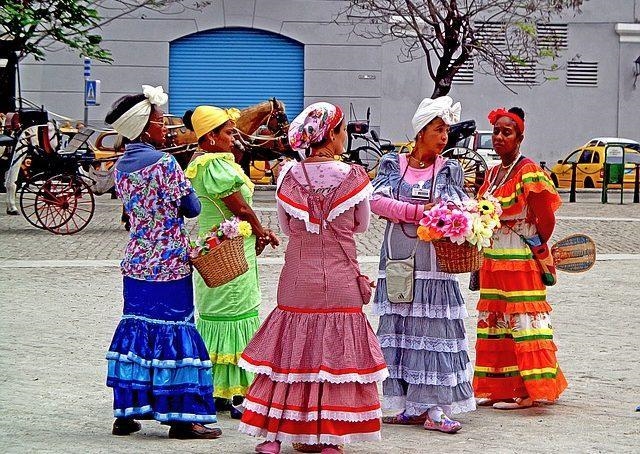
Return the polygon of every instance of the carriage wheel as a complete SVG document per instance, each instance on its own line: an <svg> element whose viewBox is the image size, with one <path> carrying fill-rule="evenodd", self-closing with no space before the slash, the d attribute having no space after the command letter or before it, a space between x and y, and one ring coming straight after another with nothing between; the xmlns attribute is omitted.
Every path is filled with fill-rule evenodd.
<svg viewBox="0 0 640 454"><path fill-rule="evenodd" d="M475 196L482 185L487 171L487 165L481 155L474 151L467 148L451 148L443 152L441 156L457 160L460 164L464 172L464 188L467 193L472 196Z"/></svg>
<svg viewBox="0 0 640 454"><path fill-rule="evenodd" d="M355 150L358 154L359 159L362 164L371 178L375 177L379 164L382 154L378 149L368 146L362 146Z"/></svg>
<svg viewBox="0 0 640 454"><path fill-rule="evenodd" d="M66 235L77 233L86 227L92 218L95 208L95 201L94 196L90 188L82 178L76 175L61 174L50 178L44 182L35 197L35 208L38 221L48 230L55 234Z"/></svg>
<svg viewBox="0 0 640 454"><path fill-rule="evenodd" d="M21 211L26 220L32 225L43 230L45 228L39 221L37 217L35 200L37 192L40 190L41 186L47 179L43 174L38 174L21 185L19 202Z"/></svg>

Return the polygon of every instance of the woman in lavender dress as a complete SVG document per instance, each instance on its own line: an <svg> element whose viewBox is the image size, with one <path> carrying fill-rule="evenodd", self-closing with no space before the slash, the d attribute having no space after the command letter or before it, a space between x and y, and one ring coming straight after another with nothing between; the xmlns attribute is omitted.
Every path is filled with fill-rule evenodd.
<svg viewBox="0 0 640 454"><path fill-rule="evenodd" d="M374 312L381 316L377 334L381 344L390 375L383 383L384 404L385 408L401 410L399 414L382 418L383 422L393 424L424 424L425 429L453 433L461 428L460 422L450 419L450 415L475 409L471 380L472 368L469 358L467 340L463 319L467 314L456 276L440 271L436 263L435 251L431 243L420 241L417 237L417 224L425 210L438 200L458 202L466 197L462 189L463 175L461 167L455 161L442 159L439 155L447 142L449 125L459 119L459 104L454 105L450 97L423 100L412 121L416 136L416 146L410 154L389 153L382 158L378 175L373 182L374 192L371 203L372 211L388 220L381 252L378 284L374 300ZM414 287L413 301L406 303L391 303L387 295L386 268L387 259L405 259L415 252Z"/></svg>

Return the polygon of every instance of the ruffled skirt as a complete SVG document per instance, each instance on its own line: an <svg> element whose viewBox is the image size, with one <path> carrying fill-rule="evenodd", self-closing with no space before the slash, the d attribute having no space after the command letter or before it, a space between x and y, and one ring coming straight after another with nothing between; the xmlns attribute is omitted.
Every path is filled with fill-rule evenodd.
<svg viewBox="0 0 640 454"><path fill-rule="evenodd" d="M162 422L180 421L205 423L216 422L216 412L212 396L211 363L205 346L195 327L193 316L193 305L191 276L174 281L159 282L141 281L124 276L124 308L122 318L115 332L107 355L108 365L107 385L114 390L114 417L152 418Z"/></svg>
<svg viewBox="0 0 640 454"><path fill-rule="evenodd" d="M468 354L468 343L463 320L467 313L458 283L449 275L438 272L417 272L431 275L438 278L415 280L414 299L412 303L390 303L387 297L386 278L379 278L374 303L374 312L381 316L377 334L389 371L389 378L383 382L384 408L403 411L408 416L421 415L430 408L440 406L448 415L475 410L475 403L471 381L473 370Z"/></svg>
<svg viewBox="0 0 640 454"><path fill-rule="evenodd" d="M252 311L244 315L224 317L225 316L209 316L205 314L200 314L197 323L197 328L205 343L213 366L214 397L230 399L234 396L244 396L253 380L253 374L244 370L237 365L243 351L259 327L260 323L257 311Z"/></svg>
<svg viewBox="0 0 640 454"><path fill-rule="evenodd" d="M522 248L521 257L517 259L500 259L494 249L486 250L484 263L480 275L480 299L477 307L479 311L476 348L476 361L473 384L476 396L494 399L505 399L528 396L536 401L555 401L568 385L558 364L550 315L551 307L546 300L546 290L536 265L526 248ZM518 253L517 244L513 244L509 250L511 254Z"/></svg>
<svg viewBox="0 0 640 454"><path fill-rule="evenodd" d="M384 379L388 374L378 342L361 308L340 308L317 311L279 306L270 314L243 353L239 365L257 374L245 399L245 410L238 430L248 434L286 442L341 444L360 441L380 440L380 422L381 412L376 382Z"/></svg>

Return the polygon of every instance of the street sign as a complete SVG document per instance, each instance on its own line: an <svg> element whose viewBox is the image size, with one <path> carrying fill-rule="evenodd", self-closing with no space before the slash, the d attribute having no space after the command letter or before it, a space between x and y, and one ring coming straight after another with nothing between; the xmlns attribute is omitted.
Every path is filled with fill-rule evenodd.
<svg viewBox="0 0 640 454"><path fill-rule="evenodd" d="M84 77L86 78L90 77L91 69L91 59L86 57L84 59Z"/></svg>
<svg viewBox="0 0 640 454"><path fill-rule="evenodd" d="M91 80L87 79L85 82L85 88L84 92L85 106L95 106L100 105L100 101L101 93L100 88L101 80Z"/></svg>

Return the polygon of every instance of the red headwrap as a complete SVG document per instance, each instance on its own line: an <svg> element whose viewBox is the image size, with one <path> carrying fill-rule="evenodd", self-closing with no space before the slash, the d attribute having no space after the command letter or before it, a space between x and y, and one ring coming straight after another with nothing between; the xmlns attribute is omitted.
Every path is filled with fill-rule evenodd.
<svg viewBox="0 0 640 454"><path fill-rule="evenodd" d="M491 125L495 125L498 119L505 116L513 120L518 128L520 133L524 133L525 125L524 120L514 113L508 111L503 108L499 108L491 111L488 116L488 119Z"/></svg>

